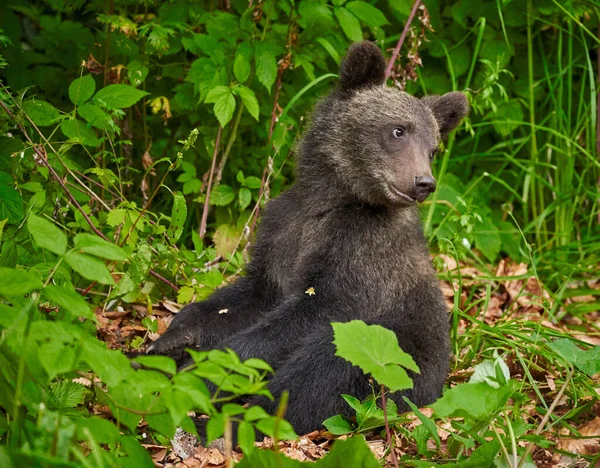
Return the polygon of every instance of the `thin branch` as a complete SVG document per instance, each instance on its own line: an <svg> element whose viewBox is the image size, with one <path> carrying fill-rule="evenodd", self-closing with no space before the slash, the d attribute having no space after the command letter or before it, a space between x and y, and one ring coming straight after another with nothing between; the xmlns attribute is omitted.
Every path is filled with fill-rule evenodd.
<svg viewBox="0 0 600 468"><path fill-rule="evenodd" d="M89 217L74 197L62 179L48 161L45 149L41 149L40 145L36 145L31 139L23 126L19 123L16 124L38 156L41 163L48 168L53 178L59 183L69 199L77 208L95 233L104 239L107 240L103 233L97 229ZM10 118L14 120L14 117L10 110L4 102L0 100L0 104L3 108Z"/></svg>
<svg viewBox="0 0 600 468"><path fill-rule="evenodd" d="M564 383L560 389L552 403L534 433L535 435L539 435L542 431L545 426L548 422L555 409L562 397L567 387L571 380L574 373L574 368L571 368L566 378ZM527 457L532 451L535 446L531 441L527 447L523 455L519 461L518 468L521 468L525 462Z"/></svg>
<svg viewBox="0 0 600 468"><path fill-rule="evenodd" d="M212 161L208 184L206 190L205 201L202 215L201 224L199 230L199 236L202 240L206 232L206 228L210 199L210 192L212 188L212 184L214 172L215 172L216 160L218 153L222 131L222 127L219 126L214 148Z"/></svg>
<svg viewBox="0 0 600 468"><path fill-rule="evenodd" d="M180 289L176 285L153 270L150 270L149 273L150 274L156 278L160 280L172 288L173 290L177 291Z"/></svg>
<svg viewBox="0 0 600 468"><path fill-rule="evenodd" d="M384 385L381 385L381 389L382 405L384 414L385 428L387 436L387 442L392 458L392 462L395 467L399 468L398 461L395 452L395 444L392 443L392 434L388 423L387 408L385 393L385 389Z"/></svg>
<svg viewBox="0 0 600 468"><path fill-rule="evenodd" d="M242 115L245 107L243 103L241 103L238 109L230 135L229 139L222 157L220 161L216 172L214 184L215 186L219 185L222 178L222 174L230 152L233 145L237 137L237 132Z"/></svg>
<svg viewBox="0 0 600 468"><path fill-rule="evenodd" d="M17 122L17 126L38 156L41 163L47 167L52 176L59 184L71 202L75 206L86 221L94 233L105 240L110 241L101 231L96 228L92 221L74 197L62 179L48 161L45 148L33 143L26 130L21 124ZM149 273L159 279L177 291L178 287L168 280L152 270ZM15 121L14 116L6 104L2 101L0 101L0 105L11 119Z"/></svg>
<svg viewBox="0 0 600 468"><path fill-rule="evenodd" d="M421 3L421 0L415 0L411 11L401 35L392 55L389 62L385 72L385 78L386 80L390 77L393 66L395 62L398 57L402 46L408 32L411 24L418 9Z"/></svg>

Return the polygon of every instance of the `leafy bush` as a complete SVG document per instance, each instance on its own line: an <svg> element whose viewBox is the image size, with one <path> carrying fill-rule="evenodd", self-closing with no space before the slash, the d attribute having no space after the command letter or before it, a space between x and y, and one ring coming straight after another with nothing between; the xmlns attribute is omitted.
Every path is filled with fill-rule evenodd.
<svg viewBox="0 0 600 468"><path fill-rule="evenodd" d="M194 409L213 416L210 438L219 434L231 421L239 423L241 447L249 454L253 431L277 427L271 417L230 403L219 412L202 382L206 378L236 394L266 392L264 378L269 367L256 361L241 363L230 353L195 354L196 366L172 377L174 362L160 357L138 357L142 369L132 370L125 356L96 339L95 320L107 305L155 302L174 295L181 304L201 299L242 271L263 204L286 188L293 179L293 146L316 99L334 84L339 60L352 40L375 39L386 51L396 44L412 7L413 1L286 0L207 2L176 0L166 2L17 0L0 4L0 420L0 459L3 466L60 464L149 466L151 460L139 444L138 422L144 418L156 439L165 442L178 425L194 432L187 412ZM552 317L563 300L581 290L597 296L584 282L599 272L598 189L596 77L590 54L597 46L598 7L595 2L425 0L391 76L416 95L466 90L474 111L458 141L452 136L434 165L440 189L423 207L424 227L435 248L491 272L486 264L504 257L527 261L555 291L556 306L547 309ZM520 419L520 394L500 375L451 389L435 407L438 416L470 413L472 420L457 428L453 450L457 457L478 445L478 455L489 461L528 430ZM383 415L374 398L363 403L344 397L357 412L357 426L337 420L339 430L360 432L381 425L382 417L393 425L400 421L390 403ZM597 368L597 349L586 351L560 340L552 343L554 355L570 360L584 375ZM458 320L467 317L458 298L454 314L456 348L478 350L484 338L456 334ZM428 456L427 439L435 436L431 420L415 409L423 424L412 431L422 456ZM352 439L337 443L333 451L341 457L366 457L364 447ZM144 316L145 332L128 342L130 348L141 349L158 324ZM576 316L594 310L595 303L570 303L567 310ZM514 402L512 419L502 418L499 412L510 396ZM489 440L489 428L498 426L513 437ZM109 408L111 420L89 413L92 408ZM364 370L392 389L391 385L367 364ZM482 395L494 400L473 411ZM568 280L581 280L581 287L567 290ZM275 463L277 455L251 453ZM282 437L292 435L281 420Z"/></svg>

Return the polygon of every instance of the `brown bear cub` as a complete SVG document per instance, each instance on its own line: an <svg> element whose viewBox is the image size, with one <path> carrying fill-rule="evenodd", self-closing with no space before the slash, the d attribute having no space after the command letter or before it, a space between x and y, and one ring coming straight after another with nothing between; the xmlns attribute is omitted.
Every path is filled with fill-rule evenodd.
<svg viewBox="0 0 600 468"><path fill-rule="evenodd" d="M449 317L428 252L416 202L422 202L437 186L430 167L440 141L468 114L468 103L463 93L456 92L419 99L385 85L385 58L374 43L363 42L352 45L341 65L339 86L315 108L311 125L298 148L297 183L290 189L269 203L262 218L246 274L231 285L221 288L205 301L188 305L179 312L164 335L154 343L150 351L182 358L184 348L232 348L243 360L253 357L264 359L276 370L269 386L276 400L252 399L273 414L282 391L290 391L286 418L300 435L321 427L322 421L334 414L352 414L341 393L366 398L371 392L368 377L344 359L335 356L331 323L359 319L394 331L403 350L411 354L422 372L412 375L415 388L392 395L400 410L407 410L402 394L419 406L430 404L440 396L449 367ZM305 293L313 287L315 295Z"/></svg>

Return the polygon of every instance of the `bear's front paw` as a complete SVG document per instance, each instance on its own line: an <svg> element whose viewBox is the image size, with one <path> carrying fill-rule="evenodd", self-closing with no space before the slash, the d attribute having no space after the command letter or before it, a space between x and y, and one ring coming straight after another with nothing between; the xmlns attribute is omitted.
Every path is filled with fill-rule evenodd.
<svg viewBox="0 0 600 468"><path fill-rule="evenodd" d="M165 355L172 357L179 361L184 355L185 348L198 348L201 344L201 339L200 328L195 324L188 323L187 319L181 321L173 322L164 334L148 347L147 353Z"/></svg>

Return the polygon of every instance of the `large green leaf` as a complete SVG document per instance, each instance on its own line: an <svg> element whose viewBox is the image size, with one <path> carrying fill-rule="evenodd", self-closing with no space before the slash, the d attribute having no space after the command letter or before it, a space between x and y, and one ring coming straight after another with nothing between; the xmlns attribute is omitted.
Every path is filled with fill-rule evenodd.
<svg viewBox="0 0 600 468"><path fill-rule="evenodd" d="M97 137L95 131L79 120L62 120L60 127L61 131L69 138L78 142L83 145L87 146L96 147L100 146L100 141Z"/></svg>
<svg viewBox="0 0 600 468"><path fill-rule="evenodd" d="M22 270L18 270L10 268L0 267L0 295L8 297L18 297L38 289L41 289L42 283L38 277L31 273Z"/></svg>
<svg viewBox="0 0 600 468"><path fill-rule="evenodd" d="M274 49L270 44L263 42L259 42L256 46L255 54L256 72L258 79L267 89L270 92L272 86L277 76L277 63Z"/></svg>
<svg viewBox="0 0 600 468"><path fill-rule="evenodd" d="M31 214L27 220L27 227L29 232L39 247L46 249L58 255L64 255L67 248L67 237L55 224L43 218L33 214Z"/></svg>
<svg viewBox="0 0 600 468"><path fill-rule="evenodd" d="M122 261L126 259L127 255L122 248L95 235L86 233L79 233L74 238L74 245L80 252L89 254L109 260Z"/></svg>
<svg viewBox="0 0 600 468"><path fill-rule="evenodd" d="M105 265L104 262L93 256L71 251L66 254L65 257L66 262L78 273L83 277L91 281L97 281L98 283L110 285L116 285L109 271Z"/></svg>
<svg viewBox="0 0 600 468"><path fill-rule="evenodd" d="M345 8L334 8L334 13L337 18L342 29L346 36L351 40L357 42L362 41L363 37L361 28L358 19L349 11Z"/></svg>
<svg viewBox="0 0 600 468"><path fill-rule="evenodd" d="M89 74L76 79L70 84L68 91L69 97L72 103L76 105L81 105L91 98L95 91L95 82L93 78Z"/></svg>
<svg viewBox="0 0 600 468"><path fill-rule="evenodd" d="M222 184L215 187L211 190L210 197L210 205L223 206L227 205L231 203L235 200L235 192L231 187L227 185Z"/></svg>
<svg viewBox="0 0 600 468"><path fill-rule="evenodd" d="M95 321L95 316L92 312L89 305L82 296L61 286L53 285L49 285L44 288L44 294L47 298L60 306L76 317L84 317Z"/></svg>
<svg viewBox="0 0 600 468"><path fill-rule="evenodd" d="M37 126L49 126L57 122L57 119L61 116L58 110L48 102L35 99L37 100L28 100L23 103L23 108L25 112Z"/></svg>
<svg viewBox="0 0 600 468"><path fill-rule="evenodd" d="M236 106L235 99L231 90L225 86L218 86L210 90L205 100L206 103L214 103L214 112L221 126L224 127L231 119Z"/></svg>
<svg viewBox="0 0 600 468"><path fill-rule="evenodd" d="M246 108L253 117L257 120L259 119L259 105L254 92L249 88L243 85L239 85L232 89L236 95L240 96Z"/></svg>
<svg viewBox="0 0 600 468"><path fill-rule="evenodd" d="M472 420L487 421L494 417L495 413L505 407L508 400L514 391L511 385L504 386L499 388L494 388L483 382L478 383L472 383L462 384L446 391L441 398L432 405L436 416L441 417L461 417Z"/></svg>
<svg viewBox="0 0 600 468"><path fill-rule="evenodd" d="M253 52L251 48L244 48L240 46L236 52L236 55L233 68L236 79L241 83L245 83L248 79L251 73L251 69L250 60Z"/></svg>
<svg viewBox="0 0 600 468"><path fill-rule="evenodd" d="M378 9L372 5L363 1L351 1L346 4L346 8L361 20L368 24L370 26L379 27L389 23L384 14Z"/></svg>
<svg viewBox="0 0 600 468"><path fill-rule="evenodd" d="M108 130L110 127L111 117L104 111L94 104L90 103L85 103L78 108L77 111L80 116L90 124L95 127L102 130Z"/></svg>
<svg viewBox="0 0 600 468"><path fill-rule="evenodd" d="M103 103L108 109L118 109L127 108L132 106L149 93L137 89L131 86L123 84L111 84L99 90L94 97L95 102Z"/></svg>
<svg viewBox="0 0 600 468"><path fill-rule="evenodd" d="M167 231L167 235L174 244L180 238L184 228L187 215L187 207L184 195L180 192L173 192L173 204L171 214L171 221Z"/></svg>
<svg viewBox="0 0 600 468"><path fill-rule="evenodd" d="M366 373L370 373L378 383L387 386L392 392L413 387L412 380L403 367L419 373L418 367L410 355L401 350L395 333L378 325L368 325L361 321L355 320L347 323L331 323L334 330L334 343L337 349L336 354L362 369Z"/></svg>
<svg viewBox="0 0 600 468"><path fill-rule="evenodd" d="M20 222L24 215L23 206L23 200L21 194L11 186L0 183L0 220L8 219L8 222L12 224L16 224Z"/></svg>

